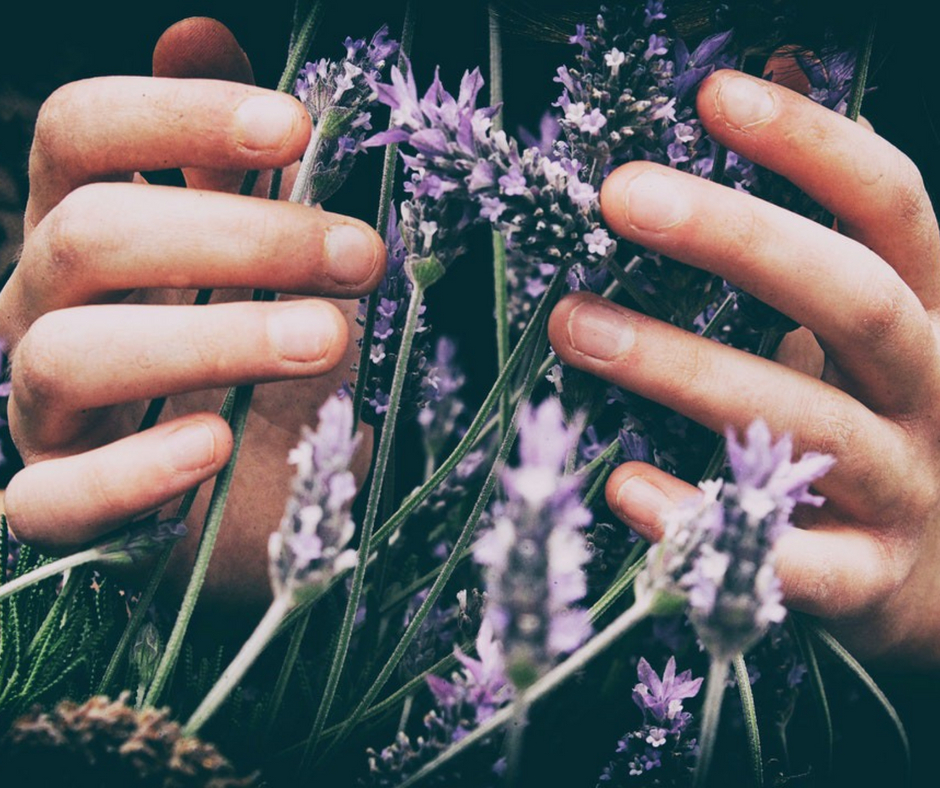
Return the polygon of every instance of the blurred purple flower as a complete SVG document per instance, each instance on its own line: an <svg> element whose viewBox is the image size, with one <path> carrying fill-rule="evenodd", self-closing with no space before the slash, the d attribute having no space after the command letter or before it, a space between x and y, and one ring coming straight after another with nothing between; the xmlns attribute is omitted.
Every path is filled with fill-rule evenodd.
<svg viewBox="0 0 940 788"><path fill-rule="evenodd" d="M553 665L557 657L578 648L591 633L587 611L575 605L586 594L586 581L582 566L591 558L583 532L592 517L579 501L580 478L563 475L568 453L576 449L581 427L566 427L560 402L552 397L537 408L528 410L523 416L519 434L519 467L505 469L501 476L507 500L492 507L492 528L481 537L473 550L476 561L486 567L487 610L485 615L505 648L508 676L517 687L525 687Z"/></svg>
<svg viewBox="0 0 940 788"><path fill-rule="evenodd" d="M356 528L349 512L357 489L350 466L360 441L360 435L353 436L352 404L348 396L342 399L333 396L319 409L316 431L304 426L301 441L289 454L288 462L296 467L291 493L278 529L269 538L269 572L274 595L292 594L295 598L323 588L335 574L356 564L356 552L347 548Z"/></svg>

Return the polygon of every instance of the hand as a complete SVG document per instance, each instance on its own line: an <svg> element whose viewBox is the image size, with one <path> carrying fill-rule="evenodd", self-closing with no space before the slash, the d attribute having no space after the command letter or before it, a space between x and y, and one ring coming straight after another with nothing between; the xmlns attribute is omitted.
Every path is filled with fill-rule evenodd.
<svg viewBox="0 0 940 788"><path fill-rule="evenodd" d="M721 433L729 425L741 432L754 418L764 417L775 434L792 433L797 453L813 450L833 454L838 462L817 488L828 500L823 509L798 512L798 526L779 540L777 568L790 606L823 617L850 649L869 659L891 654L921 666L940 664L940 411L940 353L937 335L940 304L940 242L937 221L916 168L904 155L868 129L818 106L786 88L724 70L705 81L698 95L699 116L717 141L794 182L838 218L839 233L745 194L664 167L635 161L618 169L604 183L601 194L602 213L614 231L651 249L722 276L793 318L804 327L786 338L775 363L696 336L587 294L563 299L550 319L550 339L558 355L566 362L665 405ZM614 512L650 541L661 537L660 516L672 504L694 493L695 488L649 465L633 462L618 467L608 482L607 499Z"/></svg>
<svg viewBox="0 0 940 788"><path fill-rule="evenodd" d="M17 538L55 552L69 549L168 502L215 475L229 459L233 441L227 425L216 413L226 386L258 382L229 505L206 586L210 597L260 601L267 593L266 540L279 521L289 487L287 452L296 442L301 424L315 422L318 405L348 377L355 357L355 300L337 303L307 298L251 304L250 288L353 299L371 290L383 276L385 249L377 233L360 221L288 203L222 193L237 190L246 169L290 168L301 157L312 129L306 112L294 98L240 83L252 80L249 63L229 31L211 19L191 19L174 26L158 42L153 61L156 78L110 77L74 83L58 90L41 109L30 159L31 190L25 220L26 239L20 263L0 295L0 334L12 349L11 432L27 466L10 483L4 506ZM175 550L169 577L178 588L186 581L211 487L203 486L189 521L190 534ZM172 167L182 167L188 189L152 186L138 173ZM135 433L149 398L172 394L158 427ZM194 288L220 288L212 305L193 307Z"/></svg>

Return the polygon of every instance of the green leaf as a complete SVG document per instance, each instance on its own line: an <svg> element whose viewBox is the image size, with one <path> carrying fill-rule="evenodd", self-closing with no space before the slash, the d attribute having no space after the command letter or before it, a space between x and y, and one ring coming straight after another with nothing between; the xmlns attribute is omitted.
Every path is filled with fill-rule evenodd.
<svg viewBox="0 0 940 788"><path fill-rule="evenodd" d="M826 773L830 773L832 769L832 764L834 740L834 732L827 695L813 644L806 634L806 626L802 619L790 616L791 628L807 667L810 685L824 728L826 752Z"/></svg>
<svg viewBox="0 0 940 788"><path fill-rule="evenodd" d="M826 629L816 622L806 617L799 618L808 630L822 643L860 680L879 703L893 724L900 740L905 754L905 766L909 776L911 768L911 757L909 740L903 724L897 712L884 693L873 679L861 665Z"/></svg>
<svg viewBox="0 0 940 788"><path fill-rule="evenodd" d="M749 758L755 785L759 788L763 787L763 766L760 735L756 711L749 677L743 654L738 654L733 659L733 665L739 693L748 742Z"/></svg>

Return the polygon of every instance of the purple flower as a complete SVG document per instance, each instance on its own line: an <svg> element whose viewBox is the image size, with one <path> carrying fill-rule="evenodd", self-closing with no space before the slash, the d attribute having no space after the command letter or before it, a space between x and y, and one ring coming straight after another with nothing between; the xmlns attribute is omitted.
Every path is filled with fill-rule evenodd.
<svg viewBox="0 0 940 788"><path fill-rule="evenodd" d="M369 407L363 408L362 417L366 422L377 425L381 423L387 410L392 378L399 353L401 336L404 326L413 285L406 274L405 265L407 252L394 205L389 216L386 235L387 259L386 273L377 290L378 299L368 375L362 383L365 387L364 401ZM428 344L422 306L411 354L411 359L402 394L402 407L407 415L421 409L434 393L430 380L430 366L427 358ZM359 304L359 322L364 325L367 303L364 298Z"/></svg>
<svg viewBox="0 0 940 788"><path fill-rule="evenodd" d="M324 59L307 63L301 71L294 90L307 109L313 122L314 130L305 158L314 158L303 171L306 179L302 200L307 204L318 204L332 196L346 179L353 165L355 155L362 150L362 142L370 128L371 111L377 97L371 83L380 77L387 61L398 49L398 43L387 38L387 28L383 26L366 46L366 41L347 38L345 42L346 56L337 61Z"/></svg>
<svg viewBox="0 0 940 788"><path fill-rule="evenodd" d="M678 784L687 776L697 750L695 739L685 735L693 716L683 709L683 701L695 697L699 692L703 678L692 679L690 669L676 675L676 657L670 656L661 679L644 658L640 658L637 669L639 681L633 692L633 700L643 713L642 725L624 736L617 742L616 755L605 768L599 778L599 783L633 784L636 778L648 772L657 770L652 785Z"/></svg>
<svg viewBox="0 0 940 788"><path fill-rule="evenodd" d="M98 562L109 564L134 564L151 557L164 546L178 540L186 535L187 529L182 520L178 518L159 520L156 512L123 528L117 535L98 545L99 557Z"/></svg>
<svg viewBox="0 0 940 788"><path fill-rule="evenodd" d="M356 564L356 552L346 548L356 529L349 510L357 491L350 467L361 437L352 435L353 419L351 399L333 396L319 409L317 430L304 427L301 442L289 453L288 462L296 467L291 493L278 529L269 538L269 572L274 595L290 594L296 598L323 588L335 574Z"/></svg>
<svg viewBox="0 0 940 788"><path fill-rule="evenodd" d="M456 363L456 344L448 337L440 337L436 343L434 356L430 363L432 374L428 377L433 384L433 393L418 414L418 420L421 430L426 452L429 458L435 459L454 436L461 436L465 430L464 419L467 410L466 403L458 396L466 381L464 373Z"/></svg>
<svg viewBox="0 0 940 788"><path fill-rule="evenodd" d="M568 265L578 261L598 266L604 259L587 250L582 237L600 226L595 192L589 202L584 191L573 190L577 200L571 198L572 185L580 183L578 164L554 160L533 147L520 152L516 143L500 131L493 131L491 120L499 108L475 106L483 81L478 69L464 74L457 98L445 90L437 75L426 93L420 98L410 69L406 75L393 66L391 84L374 84L380 100L392 108L393 128L366 141L367 146L397 142L409 144L416 154L406 153L403 159L412 179L406 185L416 207L444 193L450 203L473 206L476 216L465 216L463 227L476 217L491 221L507 240L507 249L519 259L542 262L547 259Z"/></svg>
<svg viewBox="0 0 940 788"><path fill-rule="evenodd" d="M727 435L732 482L711 481L702 483L702 498L678 506L664 518L664 538L651 550L646 568L637 579L637 597L656 605L671 599L684 599L689 605L689 616L702 642L717 659L726 659L747 649L764 635L771 623L780 622L785 615L779 583L773 569L773 547L781 532L788 527L796 504L821 505L823 498L808 494L809 486L832 466L834 458L809 451L797 462L791 460L792 442L787 436L774 443L766 424L758 419L747 430L745 442L740 445L731 430Z"/></svg>
<svg viewBox="0 0 940 788"><path fill-rule="evenodd" d="M580 479L563 475L567 456L576 449L580 428L565 426L560 402L552 397L537 408L526 411L520 425L519 467L503 470L502 478L507 500L492 507L492 527L479 540L474 549L475 560L486 567L487 617L504 646L509 677L518 688L527 686L552 665L558 656L575 650L591 632L586 611L575 605L585 596L586 582L582 566L591 558L582 532L592 518L579 501Z"/></svg>

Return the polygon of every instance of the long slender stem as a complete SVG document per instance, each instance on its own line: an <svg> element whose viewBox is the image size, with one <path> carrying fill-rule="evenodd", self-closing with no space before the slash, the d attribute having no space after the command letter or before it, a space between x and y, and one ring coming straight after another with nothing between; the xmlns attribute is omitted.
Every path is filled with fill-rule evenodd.
<svg viewBox="0 0 940 788"><path fill-rule="evenodd" d="M324 3L320 0L314 0L299 30L292 31L286 64L277 86L279 92L289 92L293 87L302 63L306 57L314 34L324 10ZM295 17L295 23L299 17Z"/></svg>
<svg viewBox="0 0 940 788"><path fill-rule="evenodd" d="M507 768L505 778L505 783L508 788L522 788L522 754L528 718L528 710L531 704L528 692L523 691L512 704L513 716L508 731L506 744Z"/></svg>
<svg viewBox="0 0 940 788"><path fill-rule="evenodd" d="M693 780L693 788L702 788L705 784L709 770L716 740L729 665L727 659L721 659L713 658L710 665L703 710L703 718L699 743L699 756L695 769Z"/></svg>
<svg viewBox="0 0 940 788"><path fill-rule="evenodd" d="M748 752L755 785L759 788L763 787L763 764L761 742L753 695L749 676L743 655L739 653L733 658L732 663L740 696L748 741Z"/></svg>
<svg viewBox="0 0 940 788"><path fill-rule="evenodd" d="M59 559L43 565L0 586L0 600L44 580L100 558L101 554L99 548L95 547Z"/></svg>
<svg viewBox="0 0 940 788"><path fill-rule="evenodd" d="M294 666L298 658L311 616L313 606L308 606L306 610L295 623L287 651L278 676L266 713L266 721L264 731L265 738L269 740L273 732Z"/></svg>
<svg viewBox="0 0 940 788"><path fill-rule="evenodd" d="M165 650L145 698L145 704L153 706L157 704L175 666L207 572L210 559L222 521L226 503L246 424L254 386L239 386L235 391L231 425L234 439L234 445L232 455L228 463L217 476L191 576L180 609Z"/></svg>
<svg viewBox="0 0 940 788"><path fill-rule="evenodd" d="M504 237L494 229L492 236L494 282L494 305L496 332L497 362L500 369L504 366L509 356L509 333L507 279L507 252ZM499 110L492 120L494 130L502 129L503 125L503 75L501 29L500 18L494 2L489 2L488 7L489 39L489 85L491 106L500 106ZM510 400L508 390L501 395L499 405L499 433L501 439L505 434L510 415Z"/></svg>
<svg viewBox="0 0 940 788"><path fill-rule="evenodd" d="M378 301L378 293L374 291L367 300L357 371L357 380L361 382L355 386L353 398L353 429L358 430L365 389L364 382L368 377ZM387 231L394 191L398 153L398 143L391 143L385 149L382 176L376 222L376 229L383 239L387 240ZM407 58L410 54L414 35L415 21L415 0L408 0L406 4L399 51L398 67L404 73L408 66ZM391 117L388 128L392 128Z"/></svg>
<svg viewBox="0 0 940 788"><path fill-rule="evenodd" d="M512 415L509 426L476 501L448 557L424 600L416 612L386 663L353 712L340 732L330 745L330 750L344 739L385 685L421 627L462 558L498 480L498 476L511 450L522 411L527 404L537 380L539 361L547 344L547 333L540 329L523 390L523 394Z"/></svg>
<svg viewBox="0 0 940 788"><path fill-rule="evenodd" d="M302 772L309 766L315 745L325 725L346 659L361 595L372 542L372 535L394 438L396 423L413 343L424 298L424 288L414 282L410 299L389 397L389 404L382 429L373 470L372 480L362 525L358 550L358 560L353 574L352 583L334 654L323 695L308 741L301 767Z"/></svg>
<svg viewBox="0 0 940 788"><path fill-rule="evenodd" d="M545 696L604 652L647 616L649 609L646 605L635 604L566 660L548 672L525 692L530 705ZM398 788L409 788L434 772L465 750L490 735L513 719L514 709L511 705L499 711L485 723L475 729L405 781Z"/></svg>
<svg viewBox="0 0 940 788"><path fill-rule="evenodd" d="M857 54L853 78L852 88L848 103L846 115L853 120L858 120L868 80L868 75L876 27L876 11L872 10L870 18L863 34L863 38Z"/></svg>
<svg viewBox="0 0 940 788"><path fill-rule="evenodd" d="M292 596L288 593L283 593L276 596L258 625L232 661L183 727L182 732L184 736L194 736L226 700L270 641L284 617L293 605Z"/></svg>

